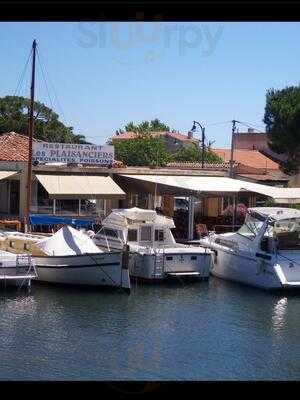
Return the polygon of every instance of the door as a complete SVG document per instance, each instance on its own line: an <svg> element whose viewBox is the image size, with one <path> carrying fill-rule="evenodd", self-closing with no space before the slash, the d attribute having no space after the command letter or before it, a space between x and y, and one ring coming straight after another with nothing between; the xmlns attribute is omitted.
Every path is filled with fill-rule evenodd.
<svg viewBox="0 0 300 400"><path fill-rule="evenodd" d="M18 215L19 213L19 207L20 187L20 182L17 180L11 180L10 183L10 213L13 214Z"/></svg>

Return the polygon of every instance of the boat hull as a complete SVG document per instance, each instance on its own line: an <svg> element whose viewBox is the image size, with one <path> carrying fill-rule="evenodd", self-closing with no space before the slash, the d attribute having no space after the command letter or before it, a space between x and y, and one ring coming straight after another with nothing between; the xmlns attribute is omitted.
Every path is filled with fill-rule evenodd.
<svg viewBox="0 0 300 400"><path fill-rule="evenodd" d="M223 246L219 246L216 244L211 244L210 247L214 252L211 271L212 275L223 279L232 281L263 289L267 290L290 289L300 289L300 275L297 268L293 272L287 263L274 256L262 258L251 254L247 255L228 249L224 249Z"/></svg>
<svg viewBox="0 0 300 400"><path fill-rule="evenodd" d="M191 250L190 252L178 252L174 251L167 253L163 253L160 255L161 259L160 263L157 263L157 256L154 254L147 254L131 253L129 264L130 276L143 280L154 281L161 281L177 277L183 279L203 279L207 280L209 278L211 265L211 252L199 252Z"/></svg>
<svg viewBox="0 0 300 400"><path fill-rule="evenodd" d="M122 253L102 253L67 256L35 256L34 259L38 276L37 281L53 283L77 285L103 286L120 287L130 291L129 270L122 267Z"/></svg>

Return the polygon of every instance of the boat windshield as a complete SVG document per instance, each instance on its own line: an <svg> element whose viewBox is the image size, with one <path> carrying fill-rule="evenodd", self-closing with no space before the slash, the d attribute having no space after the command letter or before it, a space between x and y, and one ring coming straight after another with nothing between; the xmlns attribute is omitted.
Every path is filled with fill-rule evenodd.
<svg viewBox="0 0 300 400"><path fill-rule="evenodd" d="M237 233L241 235L246 237L251 240L254 240L257 235L260 231L263 225L263 221L258 219L253 216L249 214L247 214L244 223Z"/></svg>
<svg viewBox="0 0 300 400"><path fill-rule="evenodd" d="M300 250L300 218L291 218L289 219L279 220L274 223L273 234L275 239L277 239L277 250Z"/></svg>

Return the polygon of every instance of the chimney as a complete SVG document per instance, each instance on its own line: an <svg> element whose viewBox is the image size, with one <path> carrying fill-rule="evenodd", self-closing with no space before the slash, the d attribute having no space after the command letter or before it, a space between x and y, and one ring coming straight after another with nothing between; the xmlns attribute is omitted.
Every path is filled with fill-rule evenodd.
<svg viewBox="0 0 300 400"><path fill-rule="evenodd" d="M248 128L248 133L254 133L254 129L252 128Z"/></svg>
<svg viewBox="0 0 300 400"><path fill-rule="evenodd" d="M190 131L188 133L188 138L191 139L193 138L193 133L194 132Z"/></svg>

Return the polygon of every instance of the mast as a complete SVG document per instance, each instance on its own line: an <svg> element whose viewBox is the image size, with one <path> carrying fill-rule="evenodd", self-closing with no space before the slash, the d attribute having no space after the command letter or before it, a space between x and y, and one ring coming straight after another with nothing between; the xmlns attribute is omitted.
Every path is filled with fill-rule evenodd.
<svg viewBox="0 0 300 400"><path fill-rule="evenodd" d="M30 101L29 125L28 133L29 143L28 165L27 170L27 191L26 202L25 225L25 232L28 231L31 200L32 188L32 144L33 140L34 122L33 111L34 113L34 105L35 83L35 70L36 52L36 48L37 44L35 39L32 45L32 74L31 78Z"/></svg>

